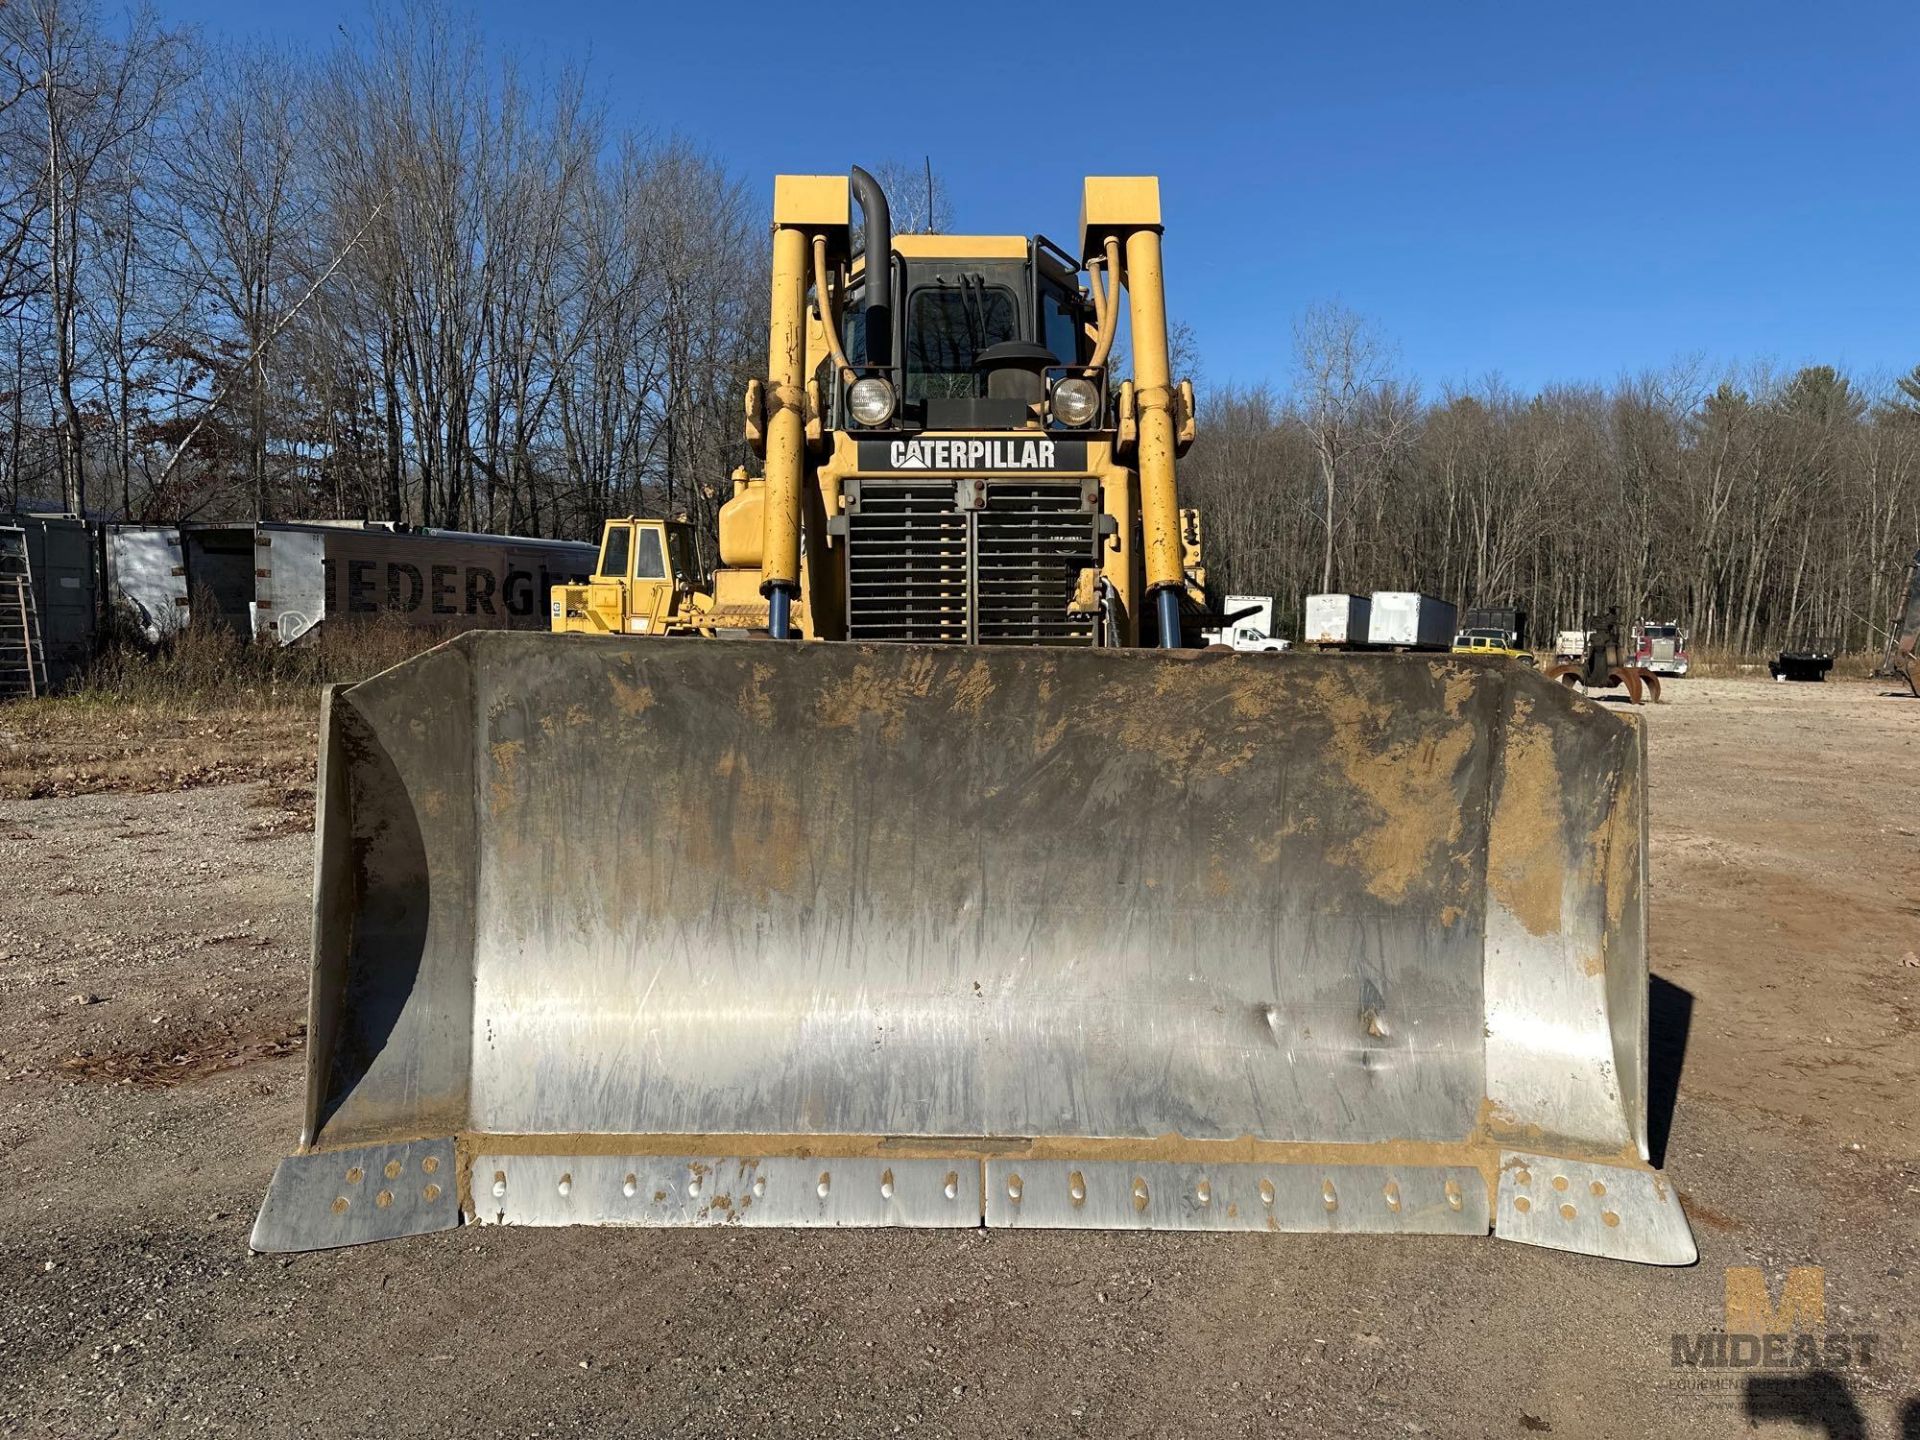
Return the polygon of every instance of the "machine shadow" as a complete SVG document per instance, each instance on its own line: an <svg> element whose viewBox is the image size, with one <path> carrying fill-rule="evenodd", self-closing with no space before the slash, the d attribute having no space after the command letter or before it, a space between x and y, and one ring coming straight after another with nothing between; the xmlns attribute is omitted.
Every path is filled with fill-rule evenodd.
<svg viewBox="0 0 1920 1440"><path fill-rule="evenodd" d="M344 915L334 917L350 937L325 1095L318 1112L320 1128L330 1122L385 1049L413 993L425 953L433 896L425 843L414 798L389 755L358 715L343 720L341 739L354 756L349 833L352 852L346 859L352 889Z"/></svg>
<svg viewBox="0 0 1920 1440"><path fill-rule="evenodd" d="M1655 974L1650 981L1648 1080L1648 1140L1652 1165L1663 1169L1692 1020L1695 999L1690 992Z"/></svg>
<svg viewBox="0 0 1920 1440"><path fill-rule="evenodd" d="M1866 1440L1866 1421L1846 1379L1832 1372L1821 1370L1804 1374L1754 1376L1747 1380L1743 1396L1743 1412L1751 1426L1766 1422L1785 1422L1804 1432L1810 1429L1832 1440Z"/></svg>

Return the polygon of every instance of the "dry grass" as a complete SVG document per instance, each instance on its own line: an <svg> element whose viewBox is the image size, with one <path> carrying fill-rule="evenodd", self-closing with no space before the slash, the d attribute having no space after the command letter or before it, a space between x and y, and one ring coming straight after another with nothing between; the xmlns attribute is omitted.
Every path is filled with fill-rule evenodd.
<svg viewBox="0 0 1920 1440"><path fill-rule="evenodd" d="M261 1034L240 1034L224 1024L191 1037L128 1053L85 1051L60 1060L61 1071L78 1080L134 1085L144 1088L170 1088L253 1063L294 1053L304 1047L306 1026L300 1023L270 1027Z"/></svg>
<svg viewBox="0 0 1920 1440"><path fill-rule="evenodd" d="M313 776L320 688L325 684L366 678L445 638L438 632L378 621L325 626L293 647L254 644L231 632L191 628L158 648L114 644L97 662L80 688L70 694L0 706L0 800L115 791L156 791L252 780L270 781L282 793L303 795Z"/></svg>
<svg viewBox="0 0 1920 1440"><path fill-rule="evenodd" d="M92 668L77 698L124 704L186 702L212 707L235 705L274 707L290 704L311 706L323 684L359 680L393 665L447 638L443 632L375 618L362 621L329 621L290 647L253 642L234 632L214 627L188 628L156 648L122 643L110 646Z"/></svg>
<svg viewBox="0 0 1920 1440"><path fill-rule="evenodd" d="M0 711L0 798L21 800L112 791L155 791L259 779L290 785L312 779L318 703L295 706L290 700L271 708L186 701L105 702L86 695L14 703Z"/></svg>

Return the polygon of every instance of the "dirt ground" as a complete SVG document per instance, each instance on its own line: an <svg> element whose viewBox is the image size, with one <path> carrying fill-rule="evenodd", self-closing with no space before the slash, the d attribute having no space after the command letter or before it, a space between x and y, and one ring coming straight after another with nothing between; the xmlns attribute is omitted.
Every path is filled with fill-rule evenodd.
<svg viewBox="0 0 1920 1440"><path fill-rule="evenodd" d="M245 1239L274 1163L294 1139L301 1099L311 796L269 763L246 783L203 784L191 731L173 735L175 790L0 799L0 1433L32 1435L1199 1435L1920 1436L1915 1310L1920 1291L1920 705L1871 684L1695 680L1646 713L1652 753L1656 1136L1691 1215L1702 1258L1689 1270L1638 1267L1488 1240L998 1232L459 1230L377 1246L284 1258L249 1256ZM1671 1338L1721 1327L1725 1267L1760 1266L1777 1287L1789 1266L1824 1266L1827 1331L1875 1336L1869 1365L1797 1374L1676 1371Z"/></svg>
<svg viewBox="0 0 1920 1440"><path fill-rule="evenodd" d="M298 705L282 698L266 704L226 701L208 705L178 700L126 704L92 698L63 697L11 704L0 712L0 802L109 792L183 789L269 779L286 786L309 787L313 775L312 753L317 742L317 699L304 698Z"/></svg>

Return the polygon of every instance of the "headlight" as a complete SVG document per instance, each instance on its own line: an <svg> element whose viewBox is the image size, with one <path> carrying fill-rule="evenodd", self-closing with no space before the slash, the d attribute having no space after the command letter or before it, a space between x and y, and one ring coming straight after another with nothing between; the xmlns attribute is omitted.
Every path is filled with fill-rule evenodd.
<svg viewBox="0 0 1920 1440"><path fill-rule="evenodd" d="M1056 381L1051 394L1051 407L1054 418L1066 426L1079 427L1090 424L1099 412L1099 393L1094 383L1087 378L1069 377Z"/></svg>
<svg viewBox="0 0 1920 1440"><path fill-rule="evenodd" d="M848 391L848 406L855 420L863 426L871 428L883 424L893 415L894 397L891 385L884 379L869 377L856 380Z"/></svg>

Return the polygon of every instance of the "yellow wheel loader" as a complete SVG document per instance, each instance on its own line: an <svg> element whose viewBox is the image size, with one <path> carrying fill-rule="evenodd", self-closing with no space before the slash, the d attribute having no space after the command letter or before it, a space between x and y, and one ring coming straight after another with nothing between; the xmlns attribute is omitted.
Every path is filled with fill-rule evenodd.
<svg viewBox="0 0 1920 1440"><path fill-rule="evenodd" d="M1444 655L1243 655L1191 646L1193 533L1179 512L1175 461L1194 434L1192 391L1169 374L1156 181L1090 178L1074 249L1034 237L892 236L881 189L862 171L776 180L768 367L746 396L747 433L764 462L724 509L704 639L627 635L636 610L580 600L581 619L616 638L473 632L324 701L307 1101L298 1153L280 1162L252 1237L256 1250L306 1250L475 1224L1040 1227L1485 1235L1649 1263L1689 1263L1695 1248L1673 1191L1648 1163L1645 752L1638 727L1529 670ZM1123 322L1134 373L1110 373ZM849 246L857 200L865 253Z"/></svg>
<svg viewBox="0 0 1920 1440"><path fill-rule="evenodd" d="M712 600L699 569L692 529L688 524L630 516L606 521L594 572L585 583L552 586L550 605L551 630L561 633L661 635L711 633Z"/></svg>

